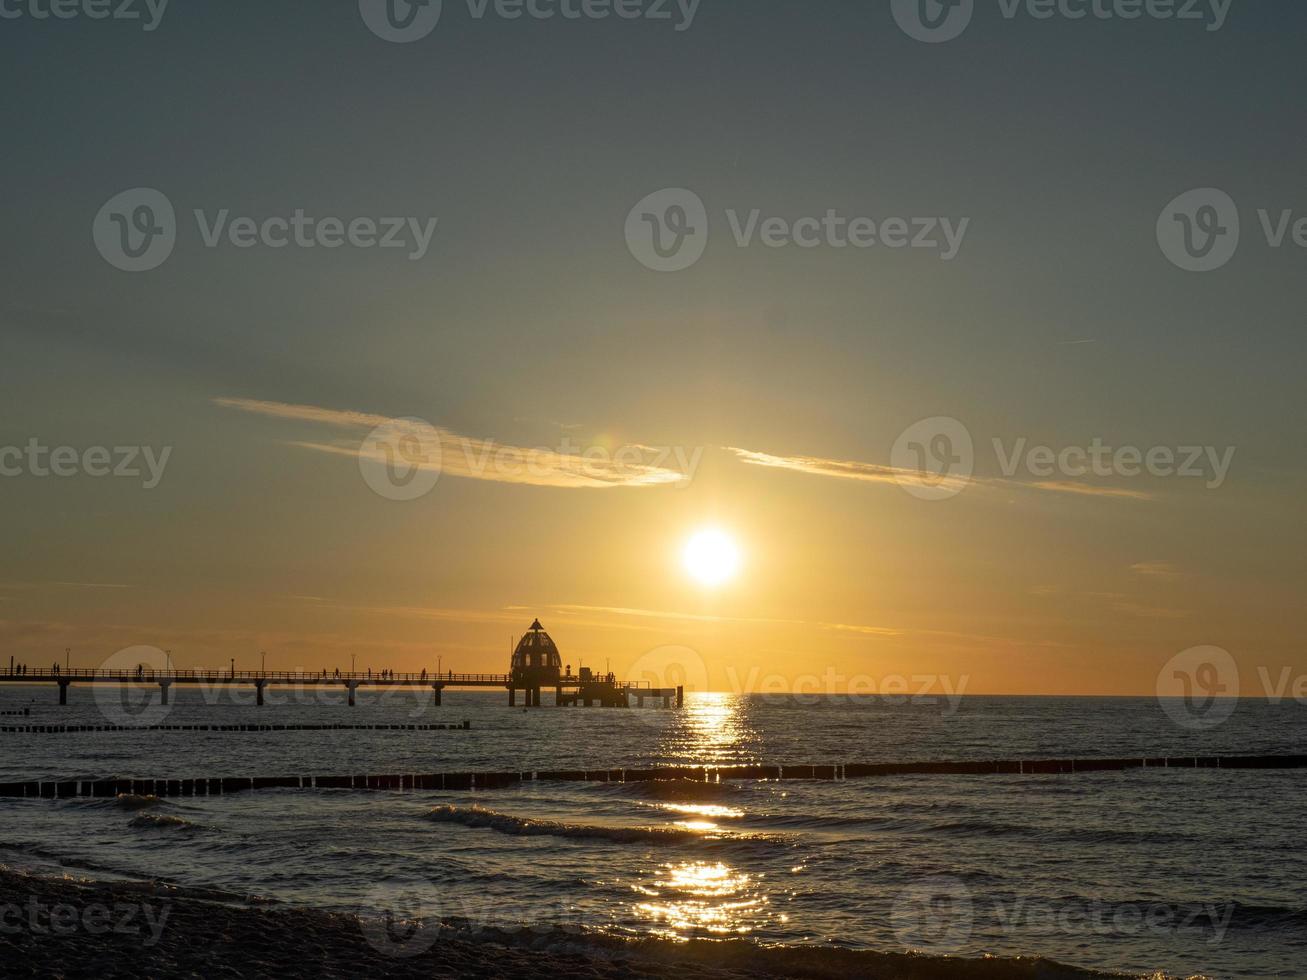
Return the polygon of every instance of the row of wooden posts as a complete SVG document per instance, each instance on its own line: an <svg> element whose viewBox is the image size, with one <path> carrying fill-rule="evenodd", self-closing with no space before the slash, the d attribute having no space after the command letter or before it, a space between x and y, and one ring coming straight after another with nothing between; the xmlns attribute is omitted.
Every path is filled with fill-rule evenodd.
<svg viewBox="0 0 1307 980"><path fill-rule="evenodd" d="M282 724L180 725L120 726L112 725L56 725L0 726L0 733L57 734L116 732L169 731L186 732L270 732L293 731L361 731L365 730L396 731L423 731L470 730L470 721L460 723L442 724Z"/></svg>
<svg viewBox="0 0 1307 980"><path fill-rule="evenodd" d="M1255 770L1290 770L1307 768L1307 755L1271 756L925 762L866 764L703 767L664 767L645 769L565 770L553 771L322 776L226 777L191 779L120 779L0 782L0 798L113 798L125 794L162 797L209 796L270 789L411 790L467 790L508 788L526 782L642 782L676 780L713 783L729 780L832 780L900 775L1033 775L1095 773L1141 768Z"/></svg>

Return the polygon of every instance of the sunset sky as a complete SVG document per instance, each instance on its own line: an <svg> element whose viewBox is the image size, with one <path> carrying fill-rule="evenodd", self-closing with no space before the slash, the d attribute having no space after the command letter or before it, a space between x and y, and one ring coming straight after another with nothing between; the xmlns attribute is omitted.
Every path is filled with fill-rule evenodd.
<svg viewBox="0 0 1307 980"><path fill-rule="evenodd" d="M939 673L972 693L1153 694L1158 671L1176 652L1205 643L1230 649L1252 681L1258 666L1307 668L1299 621L1307 569L1303 454L1304 248L1265 242L1256 210L1305 216L1303 127L1284 128L1302 99L1302 6L1237 0L1220 31L1188 23L1008 20L983 1L964 37L932 45L905 36L881 3L703 2L687 31L662 21L477 21L451 1L432 36L405 45L370 34L354 2L174 3L153 32L114 22L0 20L4 197L0 260L0 447L173 447L160 480L22 475L1 477L0 655L89 667L133 643L170 648L178 665L256 664L263 649L272 669L348 666L503 671L511 643L538 615L570 663L638 672L659 647L689 647L713 689ZM429 251L205 246L193 213L439 218ZM964 245L949 262L924 249L735 246L727 215L969 218ZM1223 479L1003 471L1003 455L1028 447L1210 447L1229 464ZM1220 187L1241 204L1244 242L1228 267L1205 275L1180 271L1158 249L1157 216L1181 192ZM650 272L629 250L622 230L635 203L662 188L690 188L705 202L712 234L702 260L682 272ZM137 186L162 190L179 215L177 250L160 268L133 275L98 254L91 226L106 200ZM392 417L425 419L443 443L440 482L416 500L391 500L369 487L358 458L369 432ZM938 416L959 420L975 442L974 478L949 499L923 500L902 487L894 444L913 423ZM710 588L685 569L683 547L702 528L720 528L740 549L738 572ZM577 466L574 451L607 457L627 446L626 465Z"/></svg>

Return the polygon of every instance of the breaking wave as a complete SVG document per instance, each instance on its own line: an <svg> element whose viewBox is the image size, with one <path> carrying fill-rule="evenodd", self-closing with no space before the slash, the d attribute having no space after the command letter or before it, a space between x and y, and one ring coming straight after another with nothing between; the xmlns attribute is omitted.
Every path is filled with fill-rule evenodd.
<svg viewBox="0 0 1307 980"><path fill-rule="evenodd" d="M544 836L608 840L619 843L672 843L701 840L714 836L686 828L645 826L636 827L577 824L545 819L528 818L499 812L475 805L469 806L442 805L434 808L428 814L428 819L438 822L459 824L468 828L487 829L514 836Z"/></svg>

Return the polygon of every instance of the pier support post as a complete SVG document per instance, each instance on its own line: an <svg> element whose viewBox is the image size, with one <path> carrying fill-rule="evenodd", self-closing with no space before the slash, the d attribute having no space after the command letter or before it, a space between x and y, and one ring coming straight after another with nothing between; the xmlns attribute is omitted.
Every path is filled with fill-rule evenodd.
<svg viewBox="0 0 1307 980"><path fill-rule="evenodd" d="M556 700L556 706L563 706L564 702L563 691L560 685L556 690L555 694Z"/></svg>
<svg viewBox="0 0 1307 980"><path fill-rule="evenodd" d="M66 706L67 704L67 693L70 682L65 680L59 680L59 704Z"/></svg>
<svg viewBox="0 0 1307 980"><path fill-rule="evenodd" d="M509 707L516 707L516 691L511 685L508 689L509 695Z"/></svg>
<svg viewBox="0 0 1307 980"><path fill-rule="evenodd" d="M433 699L434 706L439 707L442 705L442 696L443 686L438 684L433 687L434 694Z"/></svg>
<svg viewBox="0 0 1307 980"><path fill-rule="evenodd" d="M684 689L683 685L678 685L676 689L676 704L677 708L682 708L684 703Z"/></svg>
<svg viewBox="0 0 1307 980"><path fill-rule="evenodd" d="M264 706L264 691L266 682L262 680L255 681L256 691L256 705L260 707Z"/></svg>
<svg viewBox="0 0 1307 980"><path fill-rule="evenodd" d="M169 705L169 701L171 681L161 681L159 685L161 689L161 705L165 706Z"/></svg>
<svg viewBox="0 0 1307 980"><path fill-rule="evenodd" d="M357 683L353 682L350 682L346 684L348 692L348 706L352 708L356 706L356 697Z"/></svg>

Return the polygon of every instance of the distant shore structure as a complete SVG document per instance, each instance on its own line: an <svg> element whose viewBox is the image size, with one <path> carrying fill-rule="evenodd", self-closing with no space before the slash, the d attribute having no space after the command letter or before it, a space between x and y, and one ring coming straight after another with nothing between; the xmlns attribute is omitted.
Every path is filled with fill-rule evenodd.
<svg viewBox="0 0 1307 980"><path fill-rule="evenodd" d="M666 708L684 706L684 687L655 688L648 682L619 682L612 672L600 676L582 666L574 676L570 664L564 667L558 647L537 618L514 648L508 674L460 674L453 672L344 672L326 669L318 671L237 671L234 665L229 669L157 669L141 665L134 670L57 667L41 671L18 667L11 661L8 672L0 672L0 683L58 685L60 705L67 705L69 688L75 685L158 685L161 705L169 705L169 691L174 684L199 685L209 688L252 686L256 691L256 705L263 707L265 690L271 686L346 687L349 707L355 707L357 688L427 687L433 691L434 705L440 706L445 688L506 688L509 707L517 707L517 693L522 691L524 707L541 707L542 690L554 688L555 706L631 707L632 698L640 708L649 700Z"/></svg>

